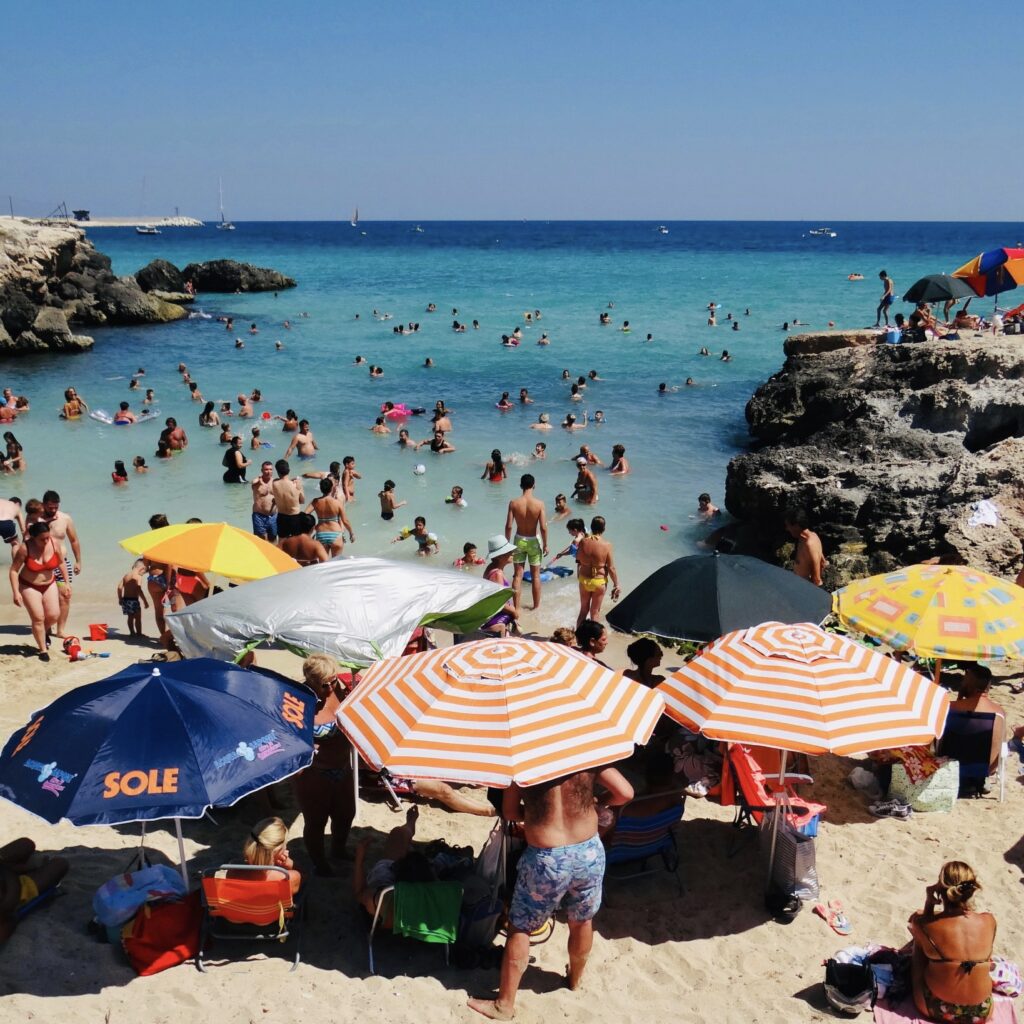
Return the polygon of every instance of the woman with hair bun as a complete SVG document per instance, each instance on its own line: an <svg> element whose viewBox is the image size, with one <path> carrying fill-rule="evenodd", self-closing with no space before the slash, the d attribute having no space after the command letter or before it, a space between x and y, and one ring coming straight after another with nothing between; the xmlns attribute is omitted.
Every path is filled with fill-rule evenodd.
<svg viewBox="0 0 1024 1024"><path fill-rule="evenodd" d="M964 862L950 861L943 865L936 885L927 886L924 910L913 914L907 923L913 937L912 984L915 1005L924 1017L939 1024L976 1024L990 1017L993 1005L990 971L997 923L991 913L975 911L970 902L981 887L972 868Z"/></svg>

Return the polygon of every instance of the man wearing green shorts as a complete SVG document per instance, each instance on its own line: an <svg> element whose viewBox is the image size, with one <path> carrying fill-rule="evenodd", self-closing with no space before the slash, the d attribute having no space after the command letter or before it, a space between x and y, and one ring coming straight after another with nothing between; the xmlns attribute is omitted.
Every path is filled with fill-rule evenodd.
<svg viewBox="0 0 1024 1024"><path fill-rule="evenodd" d="M548 553L546 511L543 503L534 496L535 479L531 473L522 475L520 483L522 495L509 502L505 529L505 538L515 543L513 588L516 612L520 612L522 583L527 561L531 568L531 584L535 611L539 607L541 596L541 567L543 559Z"/></svg>

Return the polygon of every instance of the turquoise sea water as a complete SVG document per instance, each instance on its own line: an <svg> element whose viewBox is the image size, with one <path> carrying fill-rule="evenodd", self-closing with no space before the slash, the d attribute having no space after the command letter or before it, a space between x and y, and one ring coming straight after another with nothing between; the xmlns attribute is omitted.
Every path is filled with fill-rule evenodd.
<svg viewBox="0 0 1024 1024"><path fill-rule="evenodd" d="M721 504L727 460L746 444L745 403L758 384L782 365L783 320L860 327L874 322L879 268L889 269L899 292L925 273L951 270L983 249L1017 243L1023 229L1012 224L832 224L838 238L809 237L809 223L668 223L668 235L647 223L422 223L361 223L331 223L240 223L236 232L171 228L152 238L121 229L93 229L88 235L125 275L159 255L176 264L227 256L278 269L298 279L298 289L274 294L202 296L195 308L211 315L160 327L95 330L96 346L88 355L0 362L2 384L31 397L32 409L14 428L28 458L28 472L2 485L25 499L53 486L80 527L86 567L81 589L108 594L130 561L115 540L144 530L150 513L249 524L250 488L224 486L217 432L202 429L175 367L184 360L207 399L223 400L260 387L264 409L278 414L290 406L311 421L321 456L301 469L326 469L330 460L353 454L363 478L349 512L358 540L346 552L414 558L412 543L390 545L397 528L421 513L442 542L439 563L450 564L468 539L480 545L503 528L507 500L518 493L519 464L501 486L479 480L492 447L529 465L550 508L556 492L570 493L576 473L569 459L587 442L607 464L613 443L624 443L634 471L625 479L599 474L599 512L606 517L625 589L668 560L691 551L705 531L692 518L702 489ZM384 400L431 408L440 397L454 410L453 455L401 451L394 440L368 432ZM122 398L138 410L143 393L128 391L128 378L140 366L147 370L142 386L155 388L160 421L128 428L110 428L90 419L65 424L56 418L65 386L74 384L94 408L114 409ZM545 435L528 427L543 410L555 421L581 410L604 410L607 424L571 434L556 427ZM153 458L162 419L174 415L191 436L187 453L163 464ZM577 590L571 581L549 587L545 600L552 623L571 618ZM113 461L143 454L153 469L119 489L109 482ZM376 494L389 476L407 505L389 525L381 521ZM588 387L584 403L570 402L563 367L575 377L595 368L603 380ZM515 397L526 386L536 403L502 414L494 406L503 390ZM290 437L271 426L265 458L279 458ZM470 507L459 511L442 501L454 483L463 486ZM357 353L386 369L377 381L353 362ZM506 350L499 341L517 325L525 329L521 347ZM548 459L540 464L526 458L540 438L548 444ZM658 383L680 386L689 375L697 385L659 398ZM407 421L417 439L430 436L427 416ZM420 333L396 337L393 325L418 320ZM458 335L451 331L453 306L460 321L482 327ZM709 301L720 303L717 328L705 326ZM564 522L552 528L552 551L565 545ZM527 309L544 313L537 326L523 322ZM234 335L214 318L233 315ZM374 321L373 309L393 313L389 322ZM611 327L597 325L610 301ZM535 345L542 330L552 338L549 347ZM741 324L734 332L725 319L730 311ZM252 421L239 421L245 438Z"/></svg>

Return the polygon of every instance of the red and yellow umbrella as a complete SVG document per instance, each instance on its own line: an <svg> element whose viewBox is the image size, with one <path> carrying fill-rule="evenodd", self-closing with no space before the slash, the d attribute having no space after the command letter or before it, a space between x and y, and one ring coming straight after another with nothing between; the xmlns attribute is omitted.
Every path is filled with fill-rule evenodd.
<svg viewBox="0 0 1024 1024"><path fill-rule="evenodd" d="M665 706L660 695L563 645L517 639L479 640L412 656L389 659L373 665L337 713L339 723L365 761L377 770L384 768L399 776L506 787L513 782L528 786L627 758L636 744L646 743Z"/></svg>
<svg viewBox="0 0 1024 1024"><path fill-rule="evenodd" d="M173 524L121 540L120 545L133 554L142 555L155 561L198 572L212 572L236 580L257 580L299 568L299 563L282 550L248 532L225 523Z"/></svg>
<svg viewBox="0 0 1024 1024"><path fill-rule="evenodd" d="M1013 289L1024 282L1024 249L1005 247L981 253L953 272L952 276L964 279L978 296L993 296Z"/></svg>
<svg viewBox="0 0 1024 1024"><path fill-rule="evenodd" d="M950 700L946 691L903 664L841 636L831 634L810 623L791 625L772 622L729 633L705 647L698 655L659 686L670 718L715 740L757 744L812 754L828 752L849 755L897 746L925 744L942 732Z"/></svg>

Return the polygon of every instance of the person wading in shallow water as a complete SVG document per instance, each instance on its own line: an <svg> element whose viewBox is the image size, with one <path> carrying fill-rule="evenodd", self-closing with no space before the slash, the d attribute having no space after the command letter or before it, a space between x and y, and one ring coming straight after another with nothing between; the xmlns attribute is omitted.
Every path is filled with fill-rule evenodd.
<svg viewBox="0 0 1024 1024"><path fill-rule="evenodd" d="M561 905L566 909L569 929L567 983L571 991L579 988L593 942L593 919L600 907L605 863L604 848L598 835L599 815L608 816L608 809L631 801L634 789L616 768L586 770L529 788L511 784L503 796L503 817L509 821L523 821L528 846L519 863L517 878L509 913L509 932L502 963L497 1000L470 998L468 1005L483 1016L497 1020L513 1020L517 992L529 960L530 934L545 925Z"/></svg>

